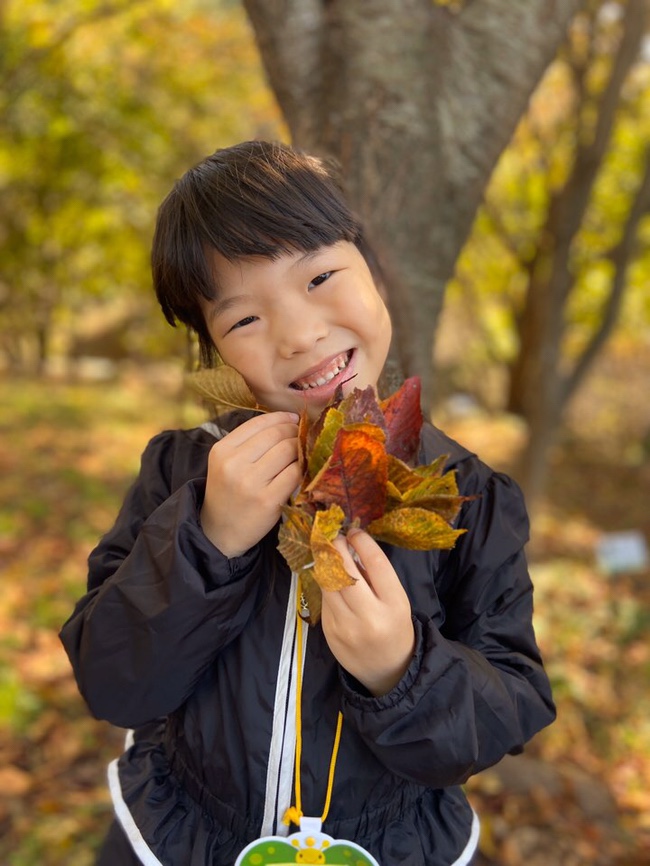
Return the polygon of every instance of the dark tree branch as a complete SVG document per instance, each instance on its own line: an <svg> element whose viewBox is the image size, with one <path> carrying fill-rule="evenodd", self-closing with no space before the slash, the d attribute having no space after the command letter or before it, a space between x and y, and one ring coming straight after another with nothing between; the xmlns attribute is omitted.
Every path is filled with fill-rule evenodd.
<svg viewBox="0 0 650 866"><path fill-rule="evenodd" d="M558 249L568 257L570 244L582 225L596 177L608 148L616 117L621 91L631 67L637 60L648 16L647 0L629 0L626 9L622 34L609 79L598 104L596 125L591 142L579 142L573 168L565 187L561 190L549 212L549 222L553 224L554 234L559 240Z"/></svg>
<svg viewBox="0 0 650 866"><path fill-rule="evenodd" d="M621 37L609 79L598 104L598 114L592 140L579 142L571 171L565 184L552 196L544 226L541 231L536 256L531 264L533 273L543 272L538 282L534 278L529 289L527 303L537 311L544 310L544 322L530 323L525 311L520 320L520 339L523 343L527 338L523 331L552 334L558 348L564 325L563 309L573 284L571 268L571 246L582 225L597 175L608 148L615 122L620 94L630 69L637 59L648 15L646 0L628 0ZM534 296L541 292L545 294L544 302ZM542 343L547 337L541 336Z"/></svg>
<svg viewBox="0 0 650 866"><path fill-rule="evenodd" d="M606 341L610 336L617 321L621 306L625 288L627 271L636 246L638 226L642 218L650 209L650 147L646 152L644 174L628 214L621 239L610 251L607 256L614 266L614 275L609 295L605 304L601 321L570 373L562 383L561 392L563 405L571 398Z"/></svg>

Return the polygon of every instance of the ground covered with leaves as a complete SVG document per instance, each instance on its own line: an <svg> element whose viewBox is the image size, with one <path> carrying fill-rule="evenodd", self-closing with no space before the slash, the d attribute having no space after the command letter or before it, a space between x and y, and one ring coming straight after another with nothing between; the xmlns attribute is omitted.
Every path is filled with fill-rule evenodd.
<svg viewBox="0 0 650 866"><path fill-rule="evenodd" d="M110 818L104 766L121 748L124 732L90 718L77 692L56 632L83 591L86 555L101 533L109 527L149 437L164 427L191 425L203 417L167 380L131 374L113 383L2 381L4 410L0 430L0 863L15 866L89 866ZM574 424L555 458L548 498L537 513L529 557L536 586L536 625L558 703L559 719L521 755L469 781L470 796L482 819L481 852L484 864L542 866L634 866L650 863L650 604L650 573L605 574L598 568L594 551L604 530L639 529L649 538L650 469L640 426L631 430L621 412L594 419L592 425ZM520 431L511 421L479 415L445 420L447 428L493 462L506 468L520 441ZM631 396L628 417L639 417Z"/></svg>

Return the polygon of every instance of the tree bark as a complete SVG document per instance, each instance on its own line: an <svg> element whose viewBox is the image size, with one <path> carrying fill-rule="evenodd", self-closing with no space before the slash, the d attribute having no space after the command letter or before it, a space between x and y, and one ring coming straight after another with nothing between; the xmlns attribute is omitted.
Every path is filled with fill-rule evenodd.
<svg viewBox="0 0 650 866"><path fill-rule="evenodd" d="M432 399L432 343L444 293L498 157L507 144L531 94L554 55L581 0L472 0L457 15L427 0L271 0L244 0L267 73L296 145L339 160L351 203L359 212L385 272L395 333L394 350L404 373L421 375L426 407Z"/></svg>

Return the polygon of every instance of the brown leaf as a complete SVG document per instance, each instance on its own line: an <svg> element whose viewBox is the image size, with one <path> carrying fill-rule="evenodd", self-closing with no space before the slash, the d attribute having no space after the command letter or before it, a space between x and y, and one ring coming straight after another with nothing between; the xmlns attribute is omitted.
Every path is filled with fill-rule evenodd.
<svg viewBox="0 0 650 866"><path fill-rule="evenodd" d="M320 621L322 608L322 591L319 585L314 578L314 571L312 567L301 572L300 576L302 592L310 615L306 618L310 625L315 625Z"/></svg>
<svg viewBox="0 0 650 866"><path fill-rule="evenodd" d="M314 559L311 547L311 536L313 520L312 516L303 509L293 506L284 506L283 511L285 518L280 527L278 535L279 540L278 549L288 564L292 571L298 572L312 564Z"/></svg>
<svg viewBox="0 0 650 866"><path fill-rule="evenodd" d="M254 409L260 411L265 411L259 404L243 378L235 369L227 365L223 364L213 368L206 368L187 375L187 381L190 387L219 412L225 409Z"/></svg>
<svg viewBox="0 0 650 866"><path fill-rule="evenodd" d="M310 450L308 442L310 424L306 409L300 415L298 427L298 441L299 463L306 480L308 477L307 470Z"/></svg>

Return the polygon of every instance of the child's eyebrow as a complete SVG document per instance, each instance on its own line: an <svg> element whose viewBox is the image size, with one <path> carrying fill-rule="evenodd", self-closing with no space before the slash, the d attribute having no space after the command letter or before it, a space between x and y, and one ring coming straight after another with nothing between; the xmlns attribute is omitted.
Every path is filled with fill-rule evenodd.
<svg viewBox="0 0 650 866"><path fill-rule="evenodd" d="M316 249L305 252L296 259L292 265L293 268L298 267L309 264L312 260L316 258L323 253L323 248L321 247Z"/></svg>
<svg viewBox="0 0 650 866"><path fill-rule="evenodd" d="M215 319L234 307L253 301L254 297L249 294L241 294L224 298L220 300L216 300L209 311L209 319Z"/></svg>

